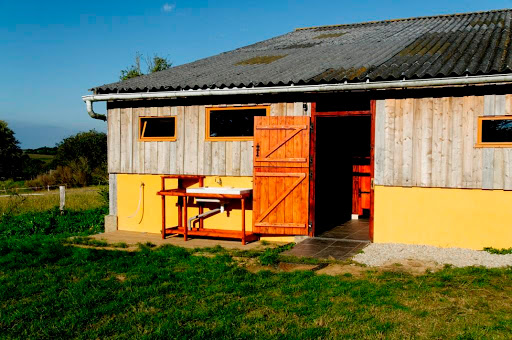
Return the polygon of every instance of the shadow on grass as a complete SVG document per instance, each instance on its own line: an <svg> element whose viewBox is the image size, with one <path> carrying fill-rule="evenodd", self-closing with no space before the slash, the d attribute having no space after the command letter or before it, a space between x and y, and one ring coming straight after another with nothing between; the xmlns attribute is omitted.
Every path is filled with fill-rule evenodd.
<svg viewBox="0 0 512 340"><path fill-rule="evenodd" d="M61 239L48 236L35 236L26 238L0 240L0 330L8 338L45 337L71 338L139 337L164 338L307 338L458 337L473 338L508 337L512 331L510 302L512 271L508 269L446 268L438 272L416 277L402 273L384 273L370 272L363 278L344 276L332 277L307 271L284 273L261 272L251 273L240 267L230 254L221 248L213 248L213 257L193 256L195 251L169 245L153 248L144 244L137 252L113 251L66 246ZM270 250L264 258L275 258Z"/></svg>

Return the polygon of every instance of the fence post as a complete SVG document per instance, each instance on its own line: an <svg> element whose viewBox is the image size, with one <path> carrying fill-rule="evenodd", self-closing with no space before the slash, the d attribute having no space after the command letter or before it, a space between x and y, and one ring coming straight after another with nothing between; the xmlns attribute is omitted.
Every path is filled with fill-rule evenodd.
<svg viewBox="0 0 512 340"><path fill-rule="evenodd" d="M59 186L60 196L60 207L59 205L60 213L62 214L64 213L65 201L65 186Z"/></svg>

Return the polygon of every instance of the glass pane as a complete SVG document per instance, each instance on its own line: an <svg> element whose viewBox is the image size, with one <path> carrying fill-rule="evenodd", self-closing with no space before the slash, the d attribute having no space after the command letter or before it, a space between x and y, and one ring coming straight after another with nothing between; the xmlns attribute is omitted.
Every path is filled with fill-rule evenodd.
<svg viewBox="0 0 512 340"><path fill-rule="evenodd" d="M266 116L266 109L262 108L263 109L251 109L229 110L214 110L210 111L210 126L209 137L252 137L254 134L254 116Z"/></svg>
<svg viewBox="0 0 512 340"><path fill-rule="evenodd" d="M174 137L175 133L175 117L168 117L164 118L141 118L141 134L146 122L146 126L143 138L155 138L170 137Z"/></svg>
<svg viewBox="0 0 512 340"><path fill-rule="evenodd" d="M512 118L510 119L482 120L482 142L495 143L505 143L512 142Z"/></svg>

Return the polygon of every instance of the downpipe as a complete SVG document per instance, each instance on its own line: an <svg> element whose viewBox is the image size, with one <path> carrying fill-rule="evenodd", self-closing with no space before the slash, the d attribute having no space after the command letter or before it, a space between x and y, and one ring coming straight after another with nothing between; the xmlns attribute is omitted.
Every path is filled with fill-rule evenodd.
<svg viewBox="0 0 512 340"><path fill-rule="evenodd" d="M91 118L100 120L105 121L107 120L107 118L105 114L101 114L94 112L93 105L93 101L89 100L85 100L86 104L87 111L89 115Z"/></svg>

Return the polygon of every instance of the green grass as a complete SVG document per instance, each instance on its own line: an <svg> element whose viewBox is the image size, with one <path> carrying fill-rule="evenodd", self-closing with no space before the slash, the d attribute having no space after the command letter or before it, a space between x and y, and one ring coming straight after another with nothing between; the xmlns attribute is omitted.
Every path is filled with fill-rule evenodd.
<svg viewBox="0 0 512 340"><path fill-rule="evenodd" d="M366 270L361 276L346 274L335 277L316 274L312 271L274 272L267 270L251 274L238 258L251 258L270 269L283 260L301 263L320 264L324 261L286 257L280 254L293 244L269 247L264 250L229 250L219 247L189 250L172 246L157 247L151 243L140 243L137 251L122 251L129 246L124 243L110 244L86 236L103 230L103 217L108 211L104 206L88 209L85 205L83 210L69 210L63 215L56 209L0 215L0 333L2 339L37 338L281 338L444 338L464 339L497 338L509 339L512 332L512 269L453 268L449 266L438 272L415 276L403 272L399 266L393 271ZM107 250L103 247L114 247L120 250Z"/></svg>
<svg viewBox="0 0 512 340"><path fill-rule="evenodd" d="M512 331L512 270L459 269L447 268L439 272L418 277L396 272L379 273L369 272L364 278L320 276L311 272L273 273L265 270L254 275L241 267L229 256L222 254L212 257L192 256L193 251L171 246L155 248L143 247L137 252L112 251L67 246L52 236L0 240L0 330L3 338L239 338L448 338L509 338Z"/></svg>
<svg viewBox="0 0 512 340"><path fill-rule="evenodd" d="M108 243L108 242L104 240L100 240L89 237L78 236L76 237L69 238L64 241L65 244L80 245L95 247L101 247L124 248L128 248L129 246L128 244L124 242L112 243Z"/></svg>
<svg viewBox="0 0 512 340"><path fill-rule="evenodd" d="M61 214L57 207L47 211L27 213L16 215L8 214L4 215L0 215L0 239L16 237L14 238L26 237L34 235L52 235L62 237L73 235L84 235L98 233L104 230L104 215L108 213L108 208L104 207L85 210L66 210L64 214Z"/></svg>
<svg viewBox="0 0 512 340"><path fill-rule="evenodd" d="M508 248L498 249L490 247L485 247L483 250L488 252L492 254L498 254L502 255L507 254L512 254L512 248Z"/></svg>

